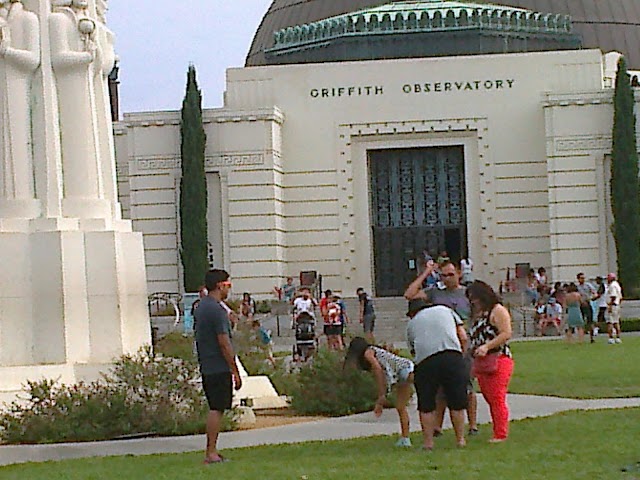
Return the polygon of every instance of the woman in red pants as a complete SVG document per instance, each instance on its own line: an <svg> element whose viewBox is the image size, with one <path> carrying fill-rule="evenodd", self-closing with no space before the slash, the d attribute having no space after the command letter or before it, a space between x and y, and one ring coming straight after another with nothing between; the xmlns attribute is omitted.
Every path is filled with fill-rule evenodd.
<svg viewBox="0 0 640 480"><path fill-rule="evenodd" d="M476 281L467 288L466 294L471 304L474 320L470 335L474 358L474 370L482 393L490 408L493 425L493 437L489 442L501 442L507 440L509 425L509 412L506 400L507 391L513 370L514 364L508 342L512 335L511 318L508 311L501 303L494 290L487 283Z"/></svg>

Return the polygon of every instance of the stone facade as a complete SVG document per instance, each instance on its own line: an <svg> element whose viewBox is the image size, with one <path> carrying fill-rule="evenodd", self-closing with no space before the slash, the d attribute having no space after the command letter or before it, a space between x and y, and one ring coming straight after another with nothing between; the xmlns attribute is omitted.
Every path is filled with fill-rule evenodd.
<svg viewBox="0 0 640 480"><path fill-rule="evenodd" d="M468 249L476 265L476 276L497 285L517 262L546 267L553 279L573 279L578 270L592 276L615 269L616 259L610 228L612 220L607 192L613 111L611 89L604 86L602 53L597 50L572 51L277 66L230 69L224 107L203 112L208 143L206 156L210 203L209 225L213 264L230 270L236 292L249 291L264 297L288 275L297 276L300 271L315 270L323 275L325 287L351 295L359 285L372 290L375 284L371 227L372 211L367 152L373 149L460 145L464 146ZM115 128L119 189L124 213L144 235L149 292L181 290L178 250L179 112L128 113Z"/></svg>

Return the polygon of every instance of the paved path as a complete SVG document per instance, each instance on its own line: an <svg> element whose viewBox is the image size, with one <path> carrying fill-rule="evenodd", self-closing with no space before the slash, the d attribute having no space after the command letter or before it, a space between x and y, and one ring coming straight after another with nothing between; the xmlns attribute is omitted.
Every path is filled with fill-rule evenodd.
<svg viewBox="0 0 640 480"><path fill-rule="evenodd" d="M347 439L380 435L396 435L399 429L396 411L388 408L379 420L369 413L298 424L254 430L223 433L220 437L219 447L223 449L313 441ZM30 462L56 461L68 459L105 456L141 455L194 452L203 450L206 438L202 435L181 437L140 439L136 440L31 446L0 446L0 465ZM559 398L521 395L509 395L509 402L512 420L536 417L543 417L564 411L579 410L613 409L631 407L640 407L640 398L593 400L576 400ZM487 405L479 394L479 408L478 417L480 425L488 423L490 418ZM410 408L412 432L419 430L419 422L415 408Z"/></svg>

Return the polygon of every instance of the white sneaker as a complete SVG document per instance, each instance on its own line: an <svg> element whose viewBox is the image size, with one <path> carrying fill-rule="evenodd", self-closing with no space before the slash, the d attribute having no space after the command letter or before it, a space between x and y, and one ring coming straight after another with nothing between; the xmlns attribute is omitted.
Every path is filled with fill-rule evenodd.
<svg viewBox="0 0 640 480"><path fill-rule="evenodd" d="M614 344L615 342L616 341L612 338L609 338L608 343L609 344Z"/></svg>
<svg viewBox="0 0 640 480"><path fill-rule="evenodd" d="M619 344L622 343L620 338L619 337L615 339L615 343Z"/></svg>
<svg viewBox="0 0 640 480"><path fill-rule="evenodd" d="M402 437L396 442L395 446L398 447L411 447L412 445L410 438L406 437Z"/></svg>

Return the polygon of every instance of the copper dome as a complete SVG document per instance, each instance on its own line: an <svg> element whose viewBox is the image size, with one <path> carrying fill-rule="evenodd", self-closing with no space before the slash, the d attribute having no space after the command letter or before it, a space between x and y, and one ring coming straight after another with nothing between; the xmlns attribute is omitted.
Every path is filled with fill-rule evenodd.
<svg viewBox="0 0 640 480"><path fill-rule="evenodd" d="M498 0L491 2L547 13L570 14L574 28L583 38L583 45L587 48L600 48L605 52L614 50L619 51L627 57L629 68L640 69L640 0ZM387 4L394 0L274 0L264 17L257 31L246 59L246 66L256 66L268 64L263 51L273 46L273 34L278 30L288 27L316 21L365 8Z"/></svg>

